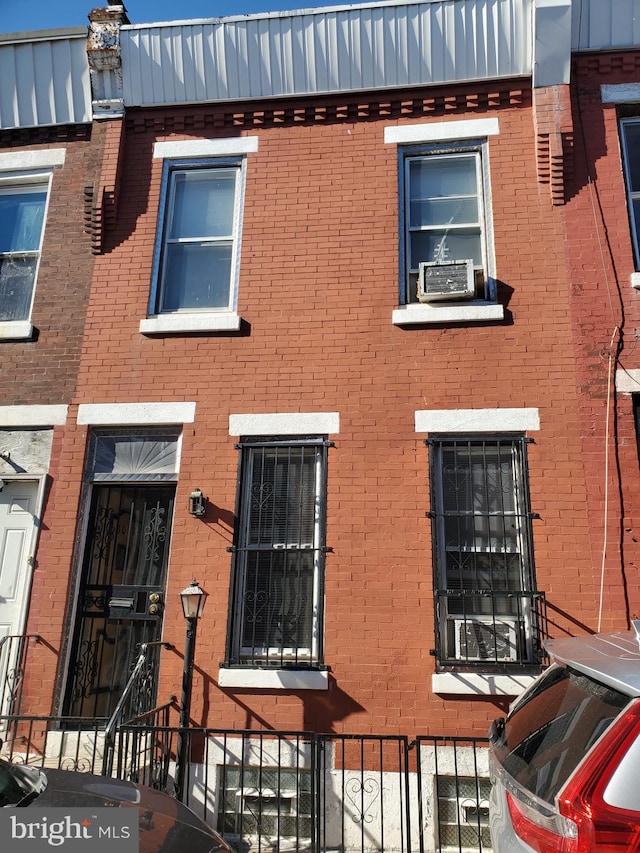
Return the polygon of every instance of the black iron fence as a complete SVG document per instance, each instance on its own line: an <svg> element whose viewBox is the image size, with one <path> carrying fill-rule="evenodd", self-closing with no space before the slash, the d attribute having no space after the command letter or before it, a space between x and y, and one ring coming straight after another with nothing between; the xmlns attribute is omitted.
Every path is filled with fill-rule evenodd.
<svg viewBox="0 0 640 853"><path fill-rule="evenodd" d="M462 853L491 851L488 830L488 778L487 741L483 738L379 736L203 729L181 729L167 724L176 708L170 704L149 715L116 728L111 746L106 740L104 720L87 729L87 721L68 718L0 717L4 746L1 754L10 761L110 775L142 783L174 795L176 748L179 734L187 740L184 801L230 841L238 851L300 851L348 853Z"/></svg>

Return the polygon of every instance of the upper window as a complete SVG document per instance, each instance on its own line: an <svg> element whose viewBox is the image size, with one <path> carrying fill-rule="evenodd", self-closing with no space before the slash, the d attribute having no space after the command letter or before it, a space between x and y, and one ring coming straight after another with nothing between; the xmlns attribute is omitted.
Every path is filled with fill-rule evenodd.
<svg viewBox="0 0 640 853"><path fill-rule="evenodd" d="M438 659L440 664L477 666L540 663L541 597L535 588L526 458L526 438L476 438L445 437L429 439L432 492L435 589L437 612Z"/></svg>
<svg viewBox="0 0 640 853"><path fill-rule="evenodd" d="M193 162L187 165L167 164L164 203L162 208L158 252L157 280L152 299L151 314L176 312L229 311L234 309L238 265L242 180L242 161Z"/></svg>
<svg viewBox="0 0 640 853"><path fill-rule="evenodd" d="M487 300L493 297L493 290L489 275L487 253L487 232L483 144L468 142L417 150L406 149L402 160L403 174L404 214L403 244L404 252L403 303L432 302L472 298Z"/></svg>
<svg viewBox="0 0 640 853"><path fill-rule="evenodd" d="M323 437L292 439L246 439L241 442L240 486L230 638L229 663L235 665L316 667L322 661L322 613L324 562L327 447Z"/></svg>
<svg viewBox="0 0 640 853"><path fill-rule="evenodd" d="M622 119L621 127L624 169L626 181L627 197L636 270L640 268L640 119Z"/></svg>
<svg viewBox="0 0 640 853"><path fill-rule="evenodd" d="M49 182L48 178L43 180L17 182L12 180L0 183L0 322L28 320L30 316L41 249Z"/></svg>

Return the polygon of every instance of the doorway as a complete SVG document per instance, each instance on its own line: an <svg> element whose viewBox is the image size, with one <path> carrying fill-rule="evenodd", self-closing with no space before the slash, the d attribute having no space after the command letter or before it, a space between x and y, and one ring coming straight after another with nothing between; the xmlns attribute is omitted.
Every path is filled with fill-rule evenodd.
<svg viewBox="0 0 640 853"><path fill-rule="evenodd" d="M175 492L174 484L107 483L93 485L86 539L84 549L65 709L65 714L72 717L107 718L112 714L120 698L143 645L157 642L161 639L165 589ZM145 681L149 708L156 702L158 655L153 653L148 659L151 668Z"/></svg>

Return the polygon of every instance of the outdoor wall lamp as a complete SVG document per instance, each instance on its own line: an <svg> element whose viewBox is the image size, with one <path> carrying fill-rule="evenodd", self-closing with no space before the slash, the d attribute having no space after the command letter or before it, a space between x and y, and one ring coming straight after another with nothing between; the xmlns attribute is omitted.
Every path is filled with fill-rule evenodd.
<svg viewBox="0 0 640 853"><path fill-rule="evenodd" d="M183 799L185 792L185 778L187 774L188 758L190 740L187 730L189 726L193 677L197 623L203 612L207 594L195 579L190 585L179 593L184 614L187 624L183 670L181 704L180 708L179 729L176 752L176 772L175 791L177 799Z"/></svg>
<svg viewBox="0 0 640 853"><path fill-rule="evenodd" d="M201 517L205 515L206 511L206 499L201 490L200 489L196 489L191 492L188 498L188 505L189 513L194 517Z"/></svg>
<svg viewBox="0 0 640 853"><path fill-rule="evenodd" d="M194 580L190 586L181 591L180 596L184 615L187 620L192 619L196 620L200 618L204 609L204 605L208 594L200 587L198 582Z"/></svg>

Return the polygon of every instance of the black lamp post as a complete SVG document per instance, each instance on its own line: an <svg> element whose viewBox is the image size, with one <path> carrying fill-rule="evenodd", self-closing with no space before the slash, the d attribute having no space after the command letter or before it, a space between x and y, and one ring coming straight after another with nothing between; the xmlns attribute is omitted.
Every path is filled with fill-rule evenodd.
<svg viewBox="0 0 640 853"><path fill-rule="evenodd" d="M194 580L189 587L185 588L180 594L183 610L187 625L184 658L179 728L176 755L176 795L178 799L182 799L184 794L184 785L187 765L188 737L186 730L189 726L197 623L202 614L207 596L206 592L200 588L198 582Z"/></svg>

